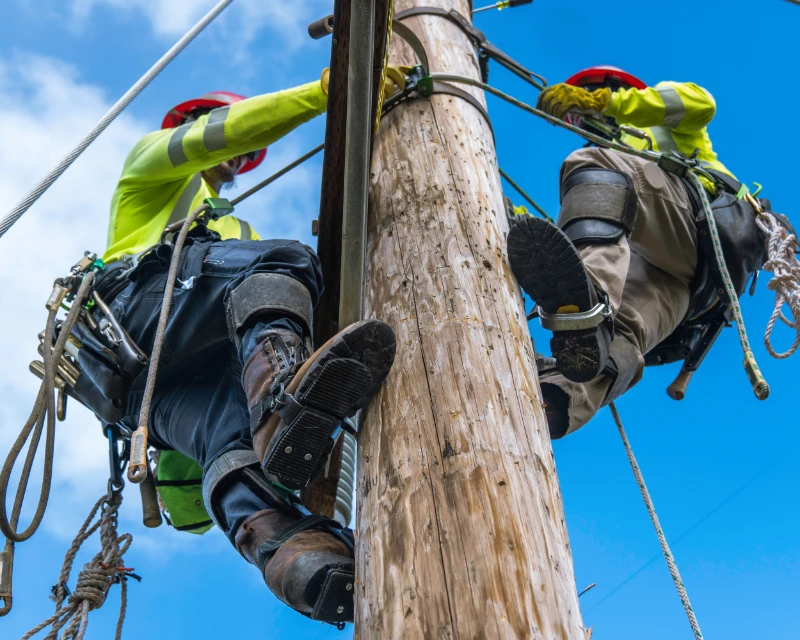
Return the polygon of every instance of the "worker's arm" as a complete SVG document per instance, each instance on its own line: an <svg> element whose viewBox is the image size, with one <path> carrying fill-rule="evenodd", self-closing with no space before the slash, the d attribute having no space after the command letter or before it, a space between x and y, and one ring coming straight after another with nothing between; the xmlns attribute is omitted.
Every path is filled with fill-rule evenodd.
<svg viewBox="0 0 800 640"><path fill-rule="evenodd" d="M127 158L121 180L136 183L164 182L184 177L210 168L233 157L262 149L289 133L293 129L325 111L327 104L327 96L318 80L313 82L280 92L253 97L219 109L177 128L158 131L147 135L136 145Z"/></svg>
<svg viewBox="0 0 800 640"><path fill-rule="evenodd" d="M710 93L701 87L693 83L661 82L655 86L641 90L633 88L616 91L612 94L610 106L604 111L603 115L614 117L617 123L641 127L663 126L680 133L694 133L700 131L709 124L715 115L716 105Z"/></svg>

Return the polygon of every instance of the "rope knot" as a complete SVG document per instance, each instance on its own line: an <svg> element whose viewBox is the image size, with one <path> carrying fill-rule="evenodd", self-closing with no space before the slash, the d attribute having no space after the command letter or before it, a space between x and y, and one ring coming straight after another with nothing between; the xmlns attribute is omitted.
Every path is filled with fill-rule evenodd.
<svg viewBox="0 0 800 640"><path fill-rule="evenodd" d="M104 602L110 587L113 583L117 572L117 568L110 568L102 563L95 564L89 563L83 567L78 576L76 588L69 597L69 603L77 606L83 601L88 602L90 611L99 608Z"/></svg>

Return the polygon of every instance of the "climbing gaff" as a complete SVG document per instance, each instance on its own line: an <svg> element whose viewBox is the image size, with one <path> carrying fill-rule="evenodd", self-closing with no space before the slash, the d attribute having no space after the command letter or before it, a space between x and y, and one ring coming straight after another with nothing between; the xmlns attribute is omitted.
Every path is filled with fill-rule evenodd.
<svg viewBox="0 0 800 640"><path fill-rule="evenodd" d="M0 221L0 237L30 208L82 153L170 62L234 0L220 0L216 6L210 11L151 67L108 111L65 158L24 198Z"/></svg>

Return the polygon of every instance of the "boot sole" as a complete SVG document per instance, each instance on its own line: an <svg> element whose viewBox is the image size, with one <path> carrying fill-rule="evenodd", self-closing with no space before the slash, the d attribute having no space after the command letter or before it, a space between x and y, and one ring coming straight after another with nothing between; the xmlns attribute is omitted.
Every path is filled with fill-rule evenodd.
<svg viewBox="0 0 800 640"><path fill-rule="evenodd" d="M556 226L544 220L531 217L518 222L509 232L507 245L510 267L521 287L546 313L557 313L560 308L570 305L576 306L580 312L592 309L594 297L594 286L584 266L578 250L564 233ZM567 379L577 382L586 382L600 375L608 356L608 342L603 335L603 324L594 328L577 331L554 332L550 345L559 369Z"/></svg>
<svg viewBox="0 0 800 640"><path fill-rule="evenodd" d="M375 320L366 320L352 325L332 338L309 358L286 389L304 408L291 424L279 423L262 461L262 467L268 479L292 490L303 489L316 477L331 446L331 436L342 420L352 416L367 405L385 379L393 363L395 351L395 336L388 324ZM269 420L280 420L276 413Z"/></svg>
<svg viewBox="0 0 800 640"><path fill-rule="evenodd" d="M354 614L355 568L354 563L345 563L328 569L317 596L311 615L312 619L334 624L354 621Z"/></svg>

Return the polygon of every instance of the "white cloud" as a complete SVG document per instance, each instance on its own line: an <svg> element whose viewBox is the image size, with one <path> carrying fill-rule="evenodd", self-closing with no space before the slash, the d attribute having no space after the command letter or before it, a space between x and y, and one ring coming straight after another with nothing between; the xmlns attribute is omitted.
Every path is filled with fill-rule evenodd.
<svg viewBox="0 0 800 640"><path fill-rule="evenodd" d="M36 334L43 329L46 316L44 305L56 277L63 276L86 249L100 253L104 250L110 198L127 152L150 127L123 113L0 241L0 271L5 275L0 292L0 398L0 456L4 457L29 413L38 388L38 380L27 371L30 360L38 359ZM19 201L45 172L55 165L107 110L111 103L102 89L82 81L74 67L57 60L31 55L19 55L9 58L0 57L0 137L4 146L0 159L0 189L7 207ZM105 489L108 476L107 447L96 419L76 402L70 402L66 423L57 423L55 476L44 528L60 538L71 539L96 499ZM309 242L310 220L319 202L318 167L306 165L283 178L241 207L242 213L266 237L299 237ZM137 489L127 489L121 529L134 531L140 549L154 549L156 538L178 552L196 553L197 545L189 544L192 537L164 529L154 532L142 528ZM301 131L269 150L267 168L252 173L235 189L239 192L312 147L302 140ZM33 481L26 507L29 516L36 502L39 479Z"/></svg>
<svg viewBox="0 0 800 640"><path fill-rule="evenodd" d="M43 305L55 278L65 273L86 248L101 252L105 245L108 203L126 153L146 129L130 117L122 116L0 241L0 269L8 275L0 293L0 351L3 355L0 384L3 402L0 406L0 450L5 451L28 415L39 383L28 371L28 363L36 358L37 333L43 329L46 315ZM0 137L5 147L0 159L0 191L7 196L6 204L18 201L44 172L56 164L108 108L108 102L100 88L80 82L75 69L57 60L28 55L0 59L0 89L7 97L0 106ZM57 453L53 491L46 526L71 536L95 499L103 492L107 478L107 451L97 420L76 403L69 403L67 421L57 425ZM38 481L32 483L28 509L34 504Z"/></svg>
<svg viewBox="0 0 800 640"><path fill-rule="evenodd" d="M241 45L247 45L261 29L265 29L280 38L282 45L295 49L308 39L306 28L310 22L325 15L332 10L332 0L279 1L275 0L235 0L218 19L224 26L228 39ZM160 0L72 0L71 5L72 17L81 22L85 21L93 10L104 5L128 14L142 13L151 24L154 33L161 36L177 36L183 34L216 4L216 0L182 0L178 2L164 2Z"/></svg>

